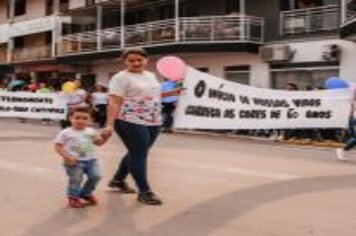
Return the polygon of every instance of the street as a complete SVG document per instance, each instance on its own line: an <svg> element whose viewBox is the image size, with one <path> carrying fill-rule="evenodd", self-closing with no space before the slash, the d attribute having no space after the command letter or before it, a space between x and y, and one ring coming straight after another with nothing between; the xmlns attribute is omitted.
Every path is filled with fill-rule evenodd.
<svg viewBox="0 0 356 236"><path fill-rule="evenodd" d="M2 188L0 198L0 236L7 236L125 236L145 235L150 236L237 236L304 236L308 235L327 236L354 236L356 231L356 154L352 153L355 159L346 163L336 162L334 149L315 147L294 146L261 141L200 135L174 134L162 134L151 152L149 162L149 174L152 188L164 201L163 206L146 206L136 202L136 195L123 195L107 188L107 184L125 150L120 141L115 137L105 146L98 149L104 177L96 193L100 201L100 205L81 209L70 209L66 206L65 191L66 179L60 159L53 150L52 140L58 131L58 127L29 123L23 124L16 120L1 120L0 125L0 184Z"/></svg>

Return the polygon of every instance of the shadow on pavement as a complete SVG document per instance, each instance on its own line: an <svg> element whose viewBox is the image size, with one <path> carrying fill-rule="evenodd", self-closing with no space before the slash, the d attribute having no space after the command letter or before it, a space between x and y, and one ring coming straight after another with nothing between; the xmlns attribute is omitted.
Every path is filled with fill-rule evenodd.
<svg viewBox="0 0 356 236"><path fill-rule="evenodd" d="M332 176L298 179L259 186L230 193L200 204L193 207L188 210L177 215L169 219L153 229L149 234L151 236L168 236L173 235L177 236L184 235L205 236L209 235L226 224L230 221L240 217L252 210L277 201L304 194L316 193L334 190L356 188L356 175L346 175L344 176Z"/></svg>
<svg viewBox="0 0 356 236"><path fill-rule="evenodd" d="M86 219L88 215L88 209L71 209L66 207L61 209L57 212L50 218L44 222L33 227L30 231L22 236L64 236L68 235L68 228L77 224Z"/></svg>
<svg viewBox="0 0 356 236"><path fill-rule="evenodd" d="M199 204L168 219L148 232L144 232L137 230L134 216L138 209L145 206L136 204L129 206L125 204L120 195L114 192L108 192L108 198L104 220L97 227L75 235L78 236L135 236L139 235L150 236L205 236L209 235L229 222L244 215L252 210L262 207L265 205L292 197L305 194L324 192L334 190L347 189L356 188L356 175L346 175L344 176L331 176L297 179L269 184L264 185L241 190L224 195ZM55 214L52 218L35 227L23 236L63 236L67 235L66 229L76 224L87 217L87 211L71 211L64 209Z"/></svg>

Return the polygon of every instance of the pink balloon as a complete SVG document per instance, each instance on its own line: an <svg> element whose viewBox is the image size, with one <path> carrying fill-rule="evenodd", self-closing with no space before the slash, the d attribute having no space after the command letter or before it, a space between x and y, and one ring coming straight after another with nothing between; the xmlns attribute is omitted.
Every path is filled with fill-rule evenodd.
<svg viewBox="0 0 356 236"><path fill-rule="evenodd" d="M186 69L186 65L183 60L177 57L171 56L167 56L162 58L157 62L157 69L160 74L164 77L170 80L175 81L179 81L184 79Z"/></svg>

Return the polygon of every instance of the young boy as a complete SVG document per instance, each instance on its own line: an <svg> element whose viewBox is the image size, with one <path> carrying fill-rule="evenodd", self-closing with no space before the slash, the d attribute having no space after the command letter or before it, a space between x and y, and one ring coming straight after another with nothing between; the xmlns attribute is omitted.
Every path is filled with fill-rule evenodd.
<svg viewBox="0 0 356 236"><path fill-rule="evenodd" d="M56 138L54 142L56 152L63 158L66 171L69 178L67 193L69 206L75 208L80 208L90 204L94 205L97 204L97 198L92 194L101 177L98 162L94 153L95 145L100 146L107 142L109 137L104 135L98 135L95 130L89 127L91 123L91 109L84 107L73 108L69 117L71 122L72 126L61 131ZM87 178L87 179L83 186L82 186L84 174Z"/></svg>

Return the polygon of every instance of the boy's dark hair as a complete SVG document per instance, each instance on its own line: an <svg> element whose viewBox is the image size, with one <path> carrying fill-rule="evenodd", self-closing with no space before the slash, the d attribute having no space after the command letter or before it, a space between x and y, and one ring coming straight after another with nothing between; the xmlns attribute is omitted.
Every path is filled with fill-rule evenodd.
<svg viewBox="0 0 356 236"><path fill-rule="evenodd" d="M78 112L79 113L86 113L90 115L92 118L93 114L93 110L89 107L76 107L70 110L70 114L68 115L72 116L76 113Z"/></svg>
<svg viewBox="0 0 356 236"><path fill-rule="evenodd" d="M148 58L148 53L142 48L131 48L124 50L122 53L121 57L125 60L128 56L128 55L132 54L136 54L141 56L145 58Z"/></svg>

